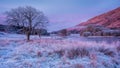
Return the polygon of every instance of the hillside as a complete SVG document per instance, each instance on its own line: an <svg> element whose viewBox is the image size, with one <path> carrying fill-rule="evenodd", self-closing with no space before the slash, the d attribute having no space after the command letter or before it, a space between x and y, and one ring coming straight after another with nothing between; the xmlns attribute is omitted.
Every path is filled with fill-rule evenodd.
<svg viewBox="0 0 120 68"><path fill-rule="evenodd" d="M79 26L85 26L91 24L95 24L104 26L110 28L120 28L120 7L117 8L111 11L105 13L97 16L88 20L87 22L84 22L78 25Z"/></svg>

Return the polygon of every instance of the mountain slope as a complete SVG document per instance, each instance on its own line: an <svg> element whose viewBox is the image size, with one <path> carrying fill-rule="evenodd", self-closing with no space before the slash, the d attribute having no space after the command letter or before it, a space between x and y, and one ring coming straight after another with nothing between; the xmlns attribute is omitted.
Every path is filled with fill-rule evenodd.
<svg viewBox="0 0 120 68"><path fill-rule="evenodd" d="M86 22L84 22L78 25L79 26L85 26L91 24L93 24L102 25L109 28L120 28L120 7L119 7L115 9L106 13L102 14L90 19Z"/></svg>

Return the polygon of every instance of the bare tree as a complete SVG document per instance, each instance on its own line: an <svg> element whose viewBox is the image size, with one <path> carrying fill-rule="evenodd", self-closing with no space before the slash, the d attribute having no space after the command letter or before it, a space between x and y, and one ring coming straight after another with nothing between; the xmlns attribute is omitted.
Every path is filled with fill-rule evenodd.
<svg viewBox="0 0 120 68"><path fill-rule="evenodd" d="M27 40L30 40L30 36L33 30L34 32L34 29L39 29L43 28L41 29L45 28L48 22L48 21L47 17L43 14L44 13L32 7L28 6L26 7L19 7L6 12L7 17L6 21L10 24L17 26L23 26L24 27L23 30L24 30L27 37Z"/></svg>

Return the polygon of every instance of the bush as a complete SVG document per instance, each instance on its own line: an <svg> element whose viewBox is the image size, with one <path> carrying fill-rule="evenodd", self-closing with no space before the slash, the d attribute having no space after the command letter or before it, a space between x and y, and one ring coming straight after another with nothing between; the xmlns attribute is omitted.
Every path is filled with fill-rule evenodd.
<svg viewBox="0 0 120 68"><path fill-rule="evenodd" d="M85 67L81 64L80 64L76 63L78 64L74 64L73 63L72 68L83 68Z"/></svg>
<svg viewBox="0 0 120 68"><path fill-rule="evenodd" d="M120 45L116 47L116 48L119 54L120 52Z"/></svg>
<svg viewBox="0 0 120 68"><path fill-rule="evenodd" d="M115 53L115 52L109 49L105 48L99 48L99 52L100 52L108 56L114 57Z"/></svg>
<svg viewBox="0 0 120 68"><path fill-rule="evenodd" d="M79 57L89 56L89 51L87 49L83 48L73 48L67 51L67 56L70 60L71 59Z"/></svg>
<svg viewBox="0 0 120 68"><path fill-rule="evenodd" d="M68 30L64 29L62 30L61 30L59 34L62 36L67 36L68 34L67 35L67 31Z"/></svg>
<svg viewBox="0 0 120 68"><path fill-rule="evenodd" d="M83 32L82 36L89 37L87 36L92 36L92 33L90 32Z"/></svg>
<svg viewBox="0 0 120 68"><path fill-rule="evenodd" d="M59 55L59 57L61 57L65 55L65 50L63 49L59 49L61 50L57 50L53 52Z"/></svg>

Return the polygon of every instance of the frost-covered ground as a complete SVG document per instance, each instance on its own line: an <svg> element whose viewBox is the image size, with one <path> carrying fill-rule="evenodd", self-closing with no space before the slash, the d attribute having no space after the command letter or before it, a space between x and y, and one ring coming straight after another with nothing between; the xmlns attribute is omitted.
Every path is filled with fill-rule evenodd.
<svg viewBox="0 0 120 68"><path fill-rule="evenodd" d="M120 68L120 39L118 38L112 38L90 37L86 38L82 37L69 37L65 38L57 37L43 37L39 38L38 36L31 36L31 41L27 42L25 39L26 37L25 35L11 34L0 33L0 68Z"/></svg>

